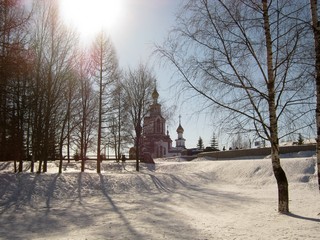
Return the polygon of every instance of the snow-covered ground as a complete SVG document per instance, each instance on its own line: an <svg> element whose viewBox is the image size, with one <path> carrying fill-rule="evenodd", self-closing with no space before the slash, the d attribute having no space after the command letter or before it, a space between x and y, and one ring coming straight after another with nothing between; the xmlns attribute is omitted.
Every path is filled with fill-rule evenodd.
<svg viewBox="0 0 320 240"><path fill-rule="evenodd" d="M136 173L134 163L102 163L102 174L95 173L95 162L88 163L85 173L80 173L80 163L65 164L63 174L58 174L57 162L49 163L49 173L39 174L27 172L16 174L12 173L13 164L0 162L0 239L319 239L320 227L320 195L318 190L316 174L316 159L311 152L282 156L282 164L289 180L290 194L290 216L277 213L277 186L272 172L270 158L215 161L201 158L190 162L180 159L156 159L156 165L141 164L141 171Z"/></svg>

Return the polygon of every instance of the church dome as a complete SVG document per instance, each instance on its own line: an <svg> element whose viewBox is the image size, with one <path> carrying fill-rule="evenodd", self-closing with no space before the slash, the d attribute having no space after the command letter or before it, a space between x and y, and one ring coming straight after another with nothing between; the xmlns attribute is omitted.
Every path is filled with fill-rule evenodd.
<svg viewBox="0 0 320 240"><path fill-rule="evenodd" d="M182 127L180 123L176 131L178 132L176 133L183 133L184 131L183 127Z"/></svg>
<svg viewBox="0 0 320 240"><path fill-rule="evenodd" d="M156 88L155 88L152 94L152 98L155 100L158 99L159 95L159 93L158 93Z"/></svg>

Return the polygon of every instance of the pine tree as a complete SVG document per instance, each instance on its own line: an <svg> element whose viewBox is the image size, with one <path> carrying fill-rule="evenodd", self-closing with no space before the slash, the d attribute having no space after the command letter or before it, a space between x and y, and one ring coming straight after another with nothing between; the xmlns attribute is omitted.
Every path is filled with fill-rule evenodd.
<svg viewBox="0 0 320 240"><path fill-rule="evenodd" d="M199 137L197 147L199 148L197 149L201 149L200 150L204 148L203 143L203 141L201 137Z"/></svg>
<svg viewBox="0 0 320 240"><path fill-rule="evenodd" d="M211 148L218 150L218 142L216 138L215 133L213 133L213 136L211 140Z"/></svg>
<svg viewBox="0 0 320 240"><path fill-rule="evenodd" d="M304 140L301 133L299 133L298 140L298 145L302 145L304 142Z"/></svg>

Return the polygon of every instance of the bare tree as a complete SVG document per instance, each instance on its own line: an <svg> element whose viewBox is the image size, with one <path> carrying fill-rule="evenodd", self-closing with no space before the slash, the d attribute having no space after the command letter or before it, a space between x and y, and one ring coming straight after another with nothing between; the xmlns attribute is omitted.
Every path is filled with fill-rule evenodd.
<svg viewBox="0 0 320 240"><path fill-rule="evenodd" d="M317 146L316 150L317 154L317 162L318 176L318 180L319 192L320 190L320 25L319 21L317 0L310 0L312 23L314 40L315 60L315 69L316 91L317 96L316 105L316 120L317 138L316 143L317 141Z"/></svg>
<svg viewBox="0 0 320 240"><path fill-rule="evenodd" d="M118 60L116 56L116 53L110 38L107 37L104 32L101 32L96 38L92 48L92 57L94 72L94 76L97 81L98 87L98 122L97 145L97 173L101 173L101 154L102 136L103 122L103 118L107 110L108 103L111 99L110 95L112 83L117 79L119 73L118 66Z"/></svg>
<svg viewBox="0 0 320 240"><path fill-rule="evenodd" d="M286 214L289 210L288 181L280 163L279 152L279 140L282 129L287 123L283 119L290 117L291 121L299 122L300 130L312 124L305 121L305 116L312 113L313 89L312 82L303 64L298 61L298 56L302 54L305 34L305 29L296 18L306 9L303 3L295 1L270 1L264 0L260 2L248 0L230 1L215 1L202 0L198 1L190 1L184 5L178 19L177 27L170 34L167 42L162 46L157 46L157 52L177 69L183 82L207 100L209 104L220 110L232 111L236 124L241 124L241 128L250 131L254 130L262 138L270 142L271 146L272 165L278 188L278 211Z"/></svg>
<svg viewBox="0 0 320 240"><path fill-rule="evenodd" d="M73 121L74 117L77 113L76 111L77 103L77 98L79 94L75 90L79 88L78 83L76 80L77 74L71 70L66 80L67 84L66 88L62 91L63 93L63 101L58 112L59 115L58 120L59 124L58 125L58 129L60 130L59 149L59 161L60 159L59 168L59 173L62 173L62 165L64 157L63 154L64 145L66 145L67 156L68 163L70 161L71 133L76 127L78 123L75 121ZM66 140L66 144L65 143Z"/></svg>
<svg viewBox="0 0 320 240"><path fill-rule="evenodd" d="M231 147L234 149L245 149L250 147L250 143L246 140L245 140L240 132L238 132L235 137L233 134L232 144L231 142Z"/></svg>
<svg viewBox="0 0 320 240"><path fill-rule="evenodd" d="M129 114L126 110L125 91L122 86L122 83L119 78L114 90L112 100L112 113L109 118L109 131L113 138L111 142L114 148L116 159L120 159L122 154L127 147L128 143L132 143L132 139L130 135L130 129Z"/></svg>
<svg viewBox="0 0 320 240"><path fill-rule="evenodd" d="M33 50L35 58L34 63L34 71L33 75L34 81L33 85L32 114L33 121L32 134L32 150L34 158L40 160L38 172L41 172L43 162L43 171L47 172L47 160L50 158L55 158L57 154L59 135L61 124L61 115L59 110L64 107L63 102L63 89L67 89L67 81L72 70L73 58L75 42L74 34L65 27L59 18L57 2L52 0L48 1L38 1L34 1L36 11L34 17L32 39L31 46Z"/></svg>
<svg viewBox="0 0 320 240"><path fill-rule="evenodd" d="M129 69L125 76L125 79L123 83L123 87L125 91L125 96L126 106L128 110L131 124L134 130L134 137L136 153L136 171L139 171L140 151L140 145L142 133L142 126L144 117L148 113L148 108L152 101L151 96L155 86L155 78L150 70L144 65L140 64L136 70Z"/></svg>
<svg viewBox="0 0 320 240"><path fill-rule="evenodd" d="M15 171L17 171L16 160L19 160L19 171L22 171L22 160L26 156L24 144L26 140L25 137L27 117L27 98L30 75L30 69L29 52L27 48L28 26L30 15L20 4L18 0L12 0L8 1L0 1L0 158L3 160L14 160Z"/></svg>
<svg viewBox="0 0 320 240"><path fill-rule="evenodd" d="M95 134L93 130L96 128L97 116L97 99L95 95L93 80L91 78L91 64L90 59L85 51L82 52L80 51L77 58L77 76L79 89L79 93L77 107L78 105L78 111L76 115L77 128L74 135L74 139L73 143L79 151L81 163L81 172L84 172L85 162L89 148L94 146L94 136Z"/></svg>

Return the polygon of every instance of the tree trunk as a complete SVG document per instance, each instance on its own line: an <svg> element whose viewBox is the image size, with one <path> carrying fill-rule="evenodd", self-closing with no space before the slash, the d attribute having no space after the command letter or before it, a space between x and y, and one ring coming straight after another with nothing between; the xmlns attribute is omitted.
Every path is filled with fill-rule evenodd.
<svg viewBox="0 0 320 240"><path fill-rule="evenodd" d="M18 172L17 171L17 160L15 158L14 163L14 173Z"/></svg>
<svg viewBox="0 0 320 240"><path fill-rule="evenodd" d="M85 134L84 135L84 130L85 120L84 119L85 109L82 114L83 114L81 126L80 141L80 151L81 167L81 172L84 172L84 163L85 159L83 158L85 158L84 143L85 139L84 136Z"/></svg>
<svg viewBox="0 0 320 240"><path fill-rule="evenodd" d="M140 142L140 137L137 136L136 141L136 170L138 173L140 169L139 168L139 161L140 155L139 150L140 152L140 147L139 140Z"/></svg>
<svg viewBox="0 0 320 240"><path fill-rule="evenodd" d="M317 158L318 180L318 184L319 190L320 193L320 26L317 13L317 0L310 0L311 12L312 18L312 22L314 37L314 44L316 59L315 59L316 89L316 98L317 96L316 105L316 120L317 136L316 140L317 144L316 150Z"/></svg>
<svg viewBox="0 0 320 240"><path fill-rule="evenodd" d="M100 63L100 74L99 91L99 106L98 127L97 152L97 173L101 173L101 140L102 122L102 93L103 89L102 84L103 84L102 67L102 63ZM102 52L101 53L102 55Z"/></svg>
<svg viewBox="0 0 320 240"><path fill-rule="evenodd" d="M136 145L135 143L136 147L136 171L138 171L138 173L140 169L139 165L140 153L140 145L141 133L142 129L139 123L138 127L137 125L135 130L136 132ZM140 123L141 121L139 120L138 122Z"/></svg>
<svg viewBox="0 0 320 240"><path fill-rule="evenodd" d="M68 104L67 114L66 115L62 124L62 127L60 135L59 148L59 173L62 173L63 156L63 149L64 135L65 127L69 117L70 105Z"/></svg>
<svg viewBox="0 0 320 240"><path fill-rule="evenodd" d="M279 144L272 141L271 148L272 162L272 166L275 177L277 182L278 192L278 211L281 213L288 213L289 211L289 198L288 183L285 172L284 171L281 166L280 162L279 153Z"/></svg>
<svg viewBox="0 0 320 240"><path fill-rule="evenodd" d="M63 173L62 172L63 159L62 152L62 147L60 144L59 149L59 174Z"/></svg>
<svg viewBox="0 0 320 240"><path fill-rule="evenodd" d="M37 173L41 173L42 165L42 159L43 155L41 154L40 156L38 169Z"/></svg>
<svg viewBox="0 0 320 240"><path fill-rule="evenodd" d="M281 213L289 213L289 204L288 183L285 172L283 170L280 163L279 152L278 130L275 99L276 95L275 90L275 81L273 73L273 62L272 43L270 29L268 10L268 0L262 0L263 6L263 16L264 22L265 34L267 53L267 60L268 82L267 80L268 96L270 129L271 150L273 171L277 182L278 190L278 211Z"/></svg>
<svg viewBox="0 0 320 240"><path fill-rule="evenodd" d="M118 104L118 125L117 123L118 127L118 142L117 140L118 144L117 153L119 157L119 160L120 158L121 152L120 154L121 148L121 122L122 118L121 109L121 92L119 89Z"/></svg>
<svg viewBox="0 0 320 240"><path fill-rule="evenodd" d="M70 129L71 113L71 100L72 102L71 98L71 94L69 91L69 97L68 108L68 112L67 129L67 155L68 163L70 163ZM71 90L72 89L68 90L71 91Z"/></svg>

